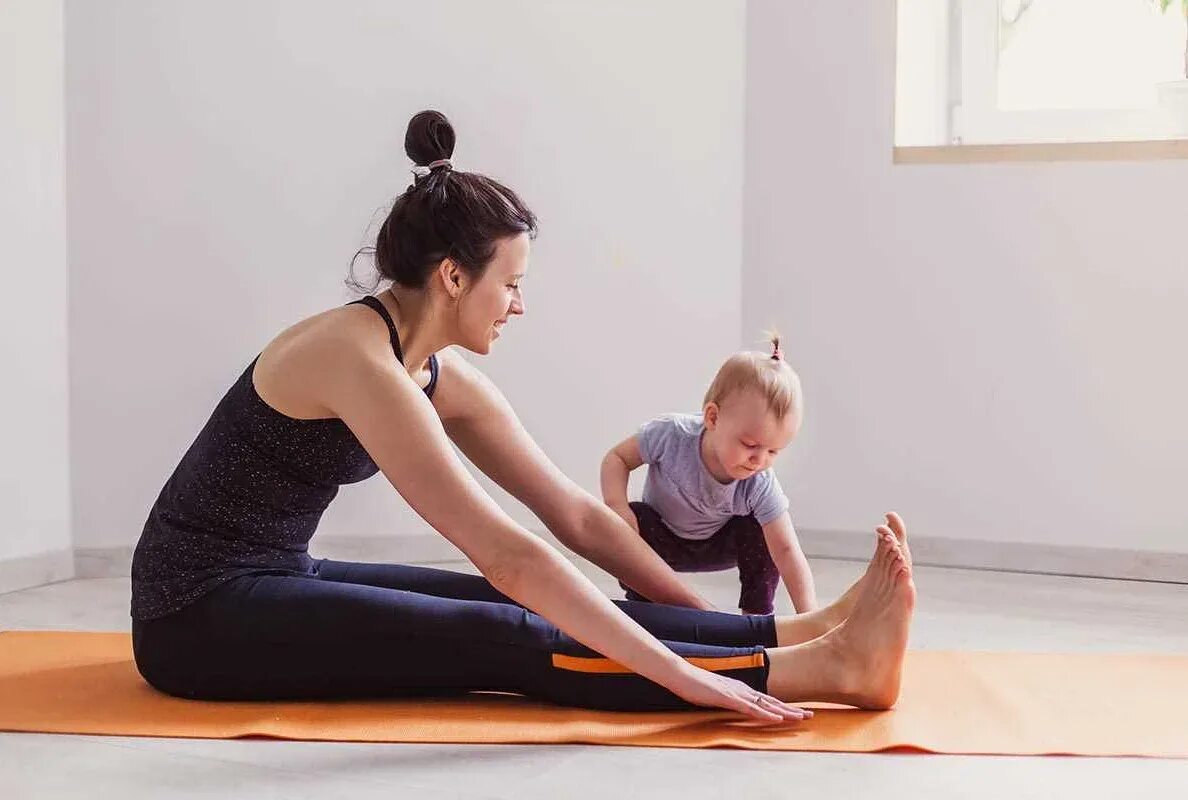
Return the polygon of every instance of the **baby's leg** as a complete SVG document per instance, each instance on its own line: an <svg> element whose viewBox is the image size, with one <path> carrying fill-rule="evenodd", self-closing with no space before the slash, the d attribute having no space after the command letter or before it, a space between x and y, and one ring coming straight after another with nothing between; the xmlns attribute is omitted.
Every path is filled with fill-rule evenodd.
<svg viewBox="0 0 1188 800"><path fill-rule="evenodd" d="M733 552L724 557L719 553L717 544L710 540L699 541L683 539L672 532L658 512L643 502L631 502L630 506L636 517L641 537L675 572L704 572L734 567ZM620 581L620 586L625 590L627 600L648 603L647 599Z"/></svg>
<svg viewBox="0 0 1188 800"><path fill-rule="evenodd" d="M715 534L715 538L733 537L733 547L740 578L740 591L739 608L745 614L769 614L773 612L774 598L780 579L778 568L769 552L761 526L753 516L739 516L732 519L724 529Z"/></svg>

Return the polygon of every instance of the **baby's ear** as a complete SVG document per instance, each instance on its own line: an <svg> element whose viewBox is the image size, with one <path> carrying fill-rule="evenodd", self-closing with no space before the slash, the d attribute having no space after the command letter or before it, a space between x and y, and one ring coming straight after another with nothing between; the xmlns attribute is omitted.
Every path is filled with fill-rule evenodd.
<svg viewBox="0 0 1188 800"><path fill-rule="evenodd" d="M720 410L716 402L709 402L703 409L703 417L706 428L712 430L717 426Z"/></svg>

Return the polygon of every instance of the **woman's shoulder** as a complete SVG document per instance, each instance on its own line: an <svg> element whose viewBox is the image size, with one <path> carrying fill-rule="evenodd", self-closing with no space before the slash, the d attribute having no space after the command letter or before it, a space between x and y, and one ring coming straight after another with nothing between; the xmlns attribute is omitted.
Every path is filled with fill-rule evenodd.
<svg viewBox="0 0 1188 800"><path fill-rule="evenodd" d="M506 404L506 400L493 382L476 366L453 347L447 347L437 353L438 367L438 380L433 396L433 403L443 421L484 415L494 406Z"/></svg>
<svg viewBox="0 0 1188 800"><path fill-rule="evenodd" d="M328 309L304 318L281 331L265 347L261 355L279 359L317 356L324 351L334 353L353 352L360 353L385 351L390 340L386 323L375 311L361 304L349 304Z"/></svg>
<svg viewBox="0 0 1188 800"><path fill-rule="evenodd" d="M375 312L360 305L348 305L333 308L305 318L280 332L263 348L256 362L253 378L256 391L269 405L287 415L298 418L319 418L332 416L324 397L333 391L332 383L352 374L347 366L365 363L382 363L393 358L386 324Z"/></svg>

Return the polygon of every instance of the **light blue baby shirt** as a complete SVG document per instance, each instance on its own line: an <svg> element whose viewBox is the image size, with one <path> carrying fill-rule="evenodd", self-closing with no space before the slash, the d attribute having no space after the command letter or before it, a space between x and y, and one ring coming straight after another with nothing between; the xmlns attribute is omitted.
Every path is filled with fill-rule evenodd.
<svg viewBox="0 0 1188 800"><path fill-rule="evenodd" d="M754 515L759 524L767 524L787 511L790 504L773 471L769 469L742 480L722 484L710 474L700 456L700 438L704 428L702 414L669 414L654 419L640 427L637 440L642 459L649 466L641 499L658 513L675 535L692 540L708 539L734 516Z"/></svg>

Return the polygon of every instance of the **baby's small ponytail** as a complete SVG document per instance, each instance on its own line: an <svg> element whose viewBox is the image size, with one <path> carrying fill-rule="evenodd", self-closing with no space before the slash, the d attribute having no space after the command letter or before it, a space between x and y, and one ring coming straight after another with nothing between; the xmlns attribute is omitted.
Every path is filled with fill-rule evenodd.
<svg viewBox="0 0 1188 800"><path fill-rule="evenodd" d="M746 389L756 390L765 398L768 408L779 420L792 411L799 415L803 412L800 378L785 359L781 343L782 337L776 329L764 331L764 337L771 348L770 354L763 352L756 341L756 348L734 353L720 367L704 397L703 408L712 403L722 406L732 393Z"/></svg>
<svg viewBox="0 0 1188 800"><path fill-rule="evenodd" d="M768 340L772 348L772 352L770 358L777 361L784 361L783 352L781 348L781 337L779 332L775 328L765 332L765 336Z"/></svg>

